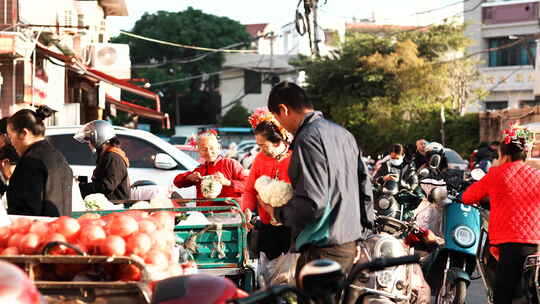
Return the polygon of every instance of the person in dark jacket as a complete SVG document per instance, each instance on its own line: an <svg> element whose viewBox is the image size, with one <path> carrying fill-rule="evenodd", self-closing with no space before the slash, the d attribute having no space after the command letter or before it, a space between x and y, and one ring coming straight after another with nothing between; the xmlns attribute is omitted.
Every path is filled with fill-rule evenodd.
<svg viewBox="0 0 540 304"><path fill-rule="evenodd" d="M414 165L406 162L404 158L405 156L405 148L400 144L393 144L390 155L390 159L384 162L374 177L374 181L376 184L383 185L387 181L393 181L398 182L399 188L407 187L409 189L415 189L418 184L418 180L415 171Z"/></svg>
<svg viewBox="0 0 540 304"><path fill-rule="evenodd" d="M3 173L0 177L0 196L4 194L7 190L8 186L8 181L12 173L19 158L14 147L10 142L7 133L7 125L8 117L0 119L0 169Z"/></svg>
<svg viewBox="0 0 540 304"><path fill-rule="evenodd" d="M95 120L85 125L75 134L74 138L82 143L87 143L92 151L95 151L97 155L97 165L93 173L92 181L88 183L82 182L79 185L81 194L83 198L90 194L98 193L102 193L110 200L126 200L130 199L130 185L128 173L129 161L125 153L120 147L120 142L116 136L114 129L107 121L101 120Z"/></svg>
<svg viewBox="0 0 540 304"><path fill-rule="evenodd" d="M357 253L357 242L364 239L370 234L374 218L373 203L373 195L368 173L355 139L352 134L342 127L323 118L322 113L315 111L302 88L285 80L273 88L268 99L268 108L283 127L295 136L292 145L293 152L288 171L293 189L293 198L283 207L274 208L264 203L265 210L286 226L291 227L293 244L292 250L300 253L296 269L297 275L304 265L315 259L328 258L338 262L346 274L351 269Z"/></svg>
<svg viewBox="0 0 540 304"><path fill-rule="evenodd" d="M20 157L9 183L7 192L8 214L39 216L55 216L70 215L72 207L72 195L73 173L62 153L55 149L44 137L45 129L44 120L53 114L53 110L47 107L39 107L35 112L28 109L20 110L8 119L7 132L10 140Z"/></svg>
<svg viewBox="0 0 540 304"><path fill-rule="evenodd" d="M427 155L426 150L425 150L428 143L425 139L420 139L416 141L416 145L417 149L413 160L415 167L418 171L427 166L428 166L429 158ZM448 169L448 163L447 159L444 155L444 152L442 157L441 162L439 166L439 170L443 171L447 169Z"/></svg>
<svg viewBox="0 0 540 304"><path fill-rule="evenodd" d="M480 148L478 150L475 157L475 164L476 164L483 170L487 173L487 172L491 166L494 160L498 158L498 151L500 143L497 141L493 141L488 146Z"/></svg>

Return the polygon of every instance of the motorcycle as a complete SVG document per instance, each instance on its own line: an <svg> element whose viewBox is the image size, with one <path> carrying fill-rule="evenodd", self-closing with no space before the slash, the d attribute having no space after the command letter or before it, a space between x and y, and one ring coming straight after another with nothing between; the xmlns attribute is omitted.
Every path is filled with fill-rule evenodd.
<svg viewBox="0 0 540 304"><path fill-rule="evenodd" d="M481 228L481 218L478 209L463 204L458 200L459 192L464 190L465 184L456 185L448 184L440 178L437 169L440 163L442 148L435 150L429 161L429 171L434 171L435 175L424 171L420 174L424 177L420 182L426 194L435 218L439 218L430 229L444 239L444 243L432 252L423 264L424 274L436 297L436 303L465 303L467 288L471 281L471 277L476 267L476 254L478 247ZM447 192L450 187L450 194ZM435 221L430 220L431 224ZM436 178L428 178L432 176Z"/></svg>
<svg viewBox="0 0 540 304"><path fill-rule="evenodd" d="M358 277L364 277L366 273L384 270L386 268L419 262L419 256L404 256L393 258L381 258L365 263L355 265L348 276L346 277L338 263L334 261L325 259L309 262L300 272L300 288L288 285L277 285L255 292L250 295L236 288L232 282L225 278L201 274L169 278L156 283L153 289L152 304L186 304L190 303L211 304L232 303L237 304L268 303L275 299L284 299L285 294L292 293L306 301L312 300L317 303L325 304L348 303L352 302L351 285ZM364 303L362 296L357 303Z"/></svg>
<svg viewBox="0 0 540 304"><path fill-rule="evenodd" d="M404 265L402 266L388 268L382 271L376 272L368 278L359 281L354 284L356 294L365 297L365 303L414 303L419 304L430 303L431 298L431 294L429 286L423 276L422 271L419 265ZM374 258L389 257L404 255L414 253L414 249L407 245L402 238L404 236L415 231L415 225L390 217L384 216L378 216L375 222L377 235L375 234L361 244L361 262L369 261Z"/></svg>
<svg viewBox="0 0 540 304"><path fill-rule="evenodd" d="M378 186L374 207L378 215L383 216L387 216L395 218L399 220L408 220L412 215L412 211L418 207L422 199L421 195L415 191L414 186L409 185L404 179L400 179L399 181L389 180ZM415 172L411 172L407 178L408 180L413 179L417 179Z"/></svg>

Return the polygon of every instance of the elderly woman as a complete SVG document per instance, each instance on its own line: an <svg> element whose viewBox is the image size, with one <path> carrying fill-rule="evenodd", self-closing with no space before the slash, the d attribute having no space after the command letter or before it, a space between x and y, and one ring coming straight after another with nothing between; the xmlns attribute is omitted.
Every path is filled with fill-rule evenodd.
<svg viewBox="0 0 540 304"><path fill-rule="evenodd" d="M244 184L247 177L243 168L238 161L220 156L221 147L217 135L216 131L204 131L197 136L197 149L201 157L205 161L201 165L194 170L180 174L174 179L174 183L178 188L196 186L197 192L197 198L201 199L205 198L201 189L201 182L204 176L211 176L223 186L221 192L217 197L227 197L236 198L241 197L244 190ZM202 202L198 206L213 205L217 203L207 202Z"/></svg>

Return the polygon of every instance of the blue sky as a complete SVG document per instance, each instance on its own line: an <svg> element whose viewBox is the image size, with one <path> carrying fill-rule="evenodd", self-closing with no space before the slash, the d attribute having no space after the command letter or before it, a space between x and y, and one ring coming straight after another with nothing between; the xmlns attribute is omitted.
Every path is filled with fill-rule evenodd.
<svg viewBox="0 0 540 304"><path fill-rule="evenodd" d="M274 23L282 25L292 21L298 0L274 0L270 1L256 0L155 0L151 1L145 0L126 0L130 17L110 17L109 28L115 35L120 30L130 30L136 21L146 12L152 13L159 10L174 11L181 11L190 6L211 14L229 17L244 24L253 23ZM319 0L321 4L320 14L324 17L335 19L352 20L352 17L363 18L370 17L374 14L379 23L409 25L415 24L422 25L439 21L446 17L454 15L462 10L462 2L447 8L424 14L414 14L418 12L442 7L459 2L459 0L327 0L326 5L323 0Z"/></svg>

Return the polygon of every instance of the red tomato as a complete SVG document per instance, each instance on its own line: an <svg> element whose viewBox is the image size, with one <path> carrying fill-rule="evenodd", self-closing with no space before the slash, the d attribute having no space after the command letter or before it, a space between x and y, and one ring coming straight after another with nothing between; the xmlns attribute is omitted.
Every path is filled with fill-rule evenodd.
<svg viewBox="0 0 540 304"><path fill-rule="evenodd" d="M93 225L87 225L81 229L80 236L80 243L86 247L90 249L96 247L94 246L99 246L100 242L104 239L106 238L106 234L103 228L99 226Z"/></svg>
<svg viewBox="0 0 540 304"><path fill-rule="evenodd" d="M126 237L138 231L139 227L137 221L133 217L125 215L119 215L107 224L108 229L109 233L123 237Z"/></svg>
<svg viewBox="0 0 540 304"><path fill-rule="evenodd" d="M150 219L145 219L140 221L139 224L139 231L145 233L150 234L153 232L157 230L157 228L155 223L152 219L148 218Z"/></svg>
<svg viewBox="0 0 540 304"><path fill-rule="evenodd" d="M118 268L118 279L122 281L140 281L142 276L141 274L141 270L136 266L132 264L120 264Z"/></svg>
<svg viewBox="0 0 540 304"><path fill-rule="evenodd" d="M134 254L139 256L143 256L151 249L152 245L152 240L148 234L139 232L132 235L127 238L127 253L130 254Z"/></svg>
<svg viewBox="0 0 540 304"><path fill-rule="evenodd" d="M49 232L49 225L46 223L38 221L35 221L31 226L29 230L29 232L37 234L40 238L44 238Z"/></svg>
<svg viewBox="0 0 540 304"><path fill-rule="evenodd" d="M102 217L99 214L95 213L87 213L78 218L79 223L80 222L82 221L89 220L100 219Z"/></svg>
<svg viewBox="0 0 540 304"><path fill-rule="evenodd" d="M43 243L45 245L52 242L66 242L66 238L61 234L59 233L53 233L46 236ZM47 252L51 255L61 255L65 253L66 247L61 245L60 246L56 246Z"/></svg>
<svg viewBox="0 0 540 304"><path fill-rule="evenodd" d="M159 212L155 212L150 216L154 219L155 219L158 226L158 229L162 229L173 230L174 228L174 223L175 217L174 212L166 211L157 211Z"/></svg>
<svg viewBox="0 0 540 304"><path fill-rule="evenodd" d="M16 233L12 234L8 241L7 246L8 247L14 247L19 248L19 245L21 240L23 236L23 234L19 233Z"/></svg>
<svg viewBox="0 0 540 304"><path fill-rule="evenodd" d="M148 217L148 212L144 211L136 210L130 210L122 213L124 214L122 215L127 215L132 217L136 220L139 221Z"/></svg>
<svg viewBox="0 0 540 304"><path fill-rule="evenodd" d="M55 231L63 235L68 239L72 237L76 236L80 229L80 225L78 221L75 219L65 216L63 216L54 222Z"/></svg>
<svg viewBox="0 0 540 304"><path fill-rule="evenodd" d="M153 248L162 250L167 248L167 237L166 234L168 233L162 230L157 230L150 234L153 243L152 244Z"/></svg>
<svg viewBox="0 0 540 304"><path fill-rule="evenodd" d="M28 233L21 238L19 245L19 252L23 254L37 254L38 252L38 248L40 244L40 236L35 233Z"/></svg>
<svg viewBox="0 0 540 304"><path fill-rule="evenodd" d="M162 270L167 268L169 264L168 261L167 255L162 252L161 250L153 249L146 254L145 263L150 264L155 266Z"/></svg>
<svg viewBox="0 0 540 304"><path fill-rule="evenodd" d="M123 256L126 252L126 243L122 237L114 235L111 235L101 241L100 249L100 253L107 256Z"/></svg>
<svg viewBox="0 0 540 304"><path fill-rule="evenodd" d="M8 227L0 227L0 246L5 247L7 244L11 235L11 229Z"/></svg>
<svg viewBox="0 0 540 304"><path fill-rule="evenodd" d="M17 247L9 247L0 252L0 255L18 255L19 253Z"/></svg>
<svg viewBox="0 0 540 304"><path fill-rule="evenodd" d="M31 224L32 224L32 220L27 218L21 217L22 218L17 218L12 221L11 228L14 232L23 234L27 233L29 229Z"/></svg>

